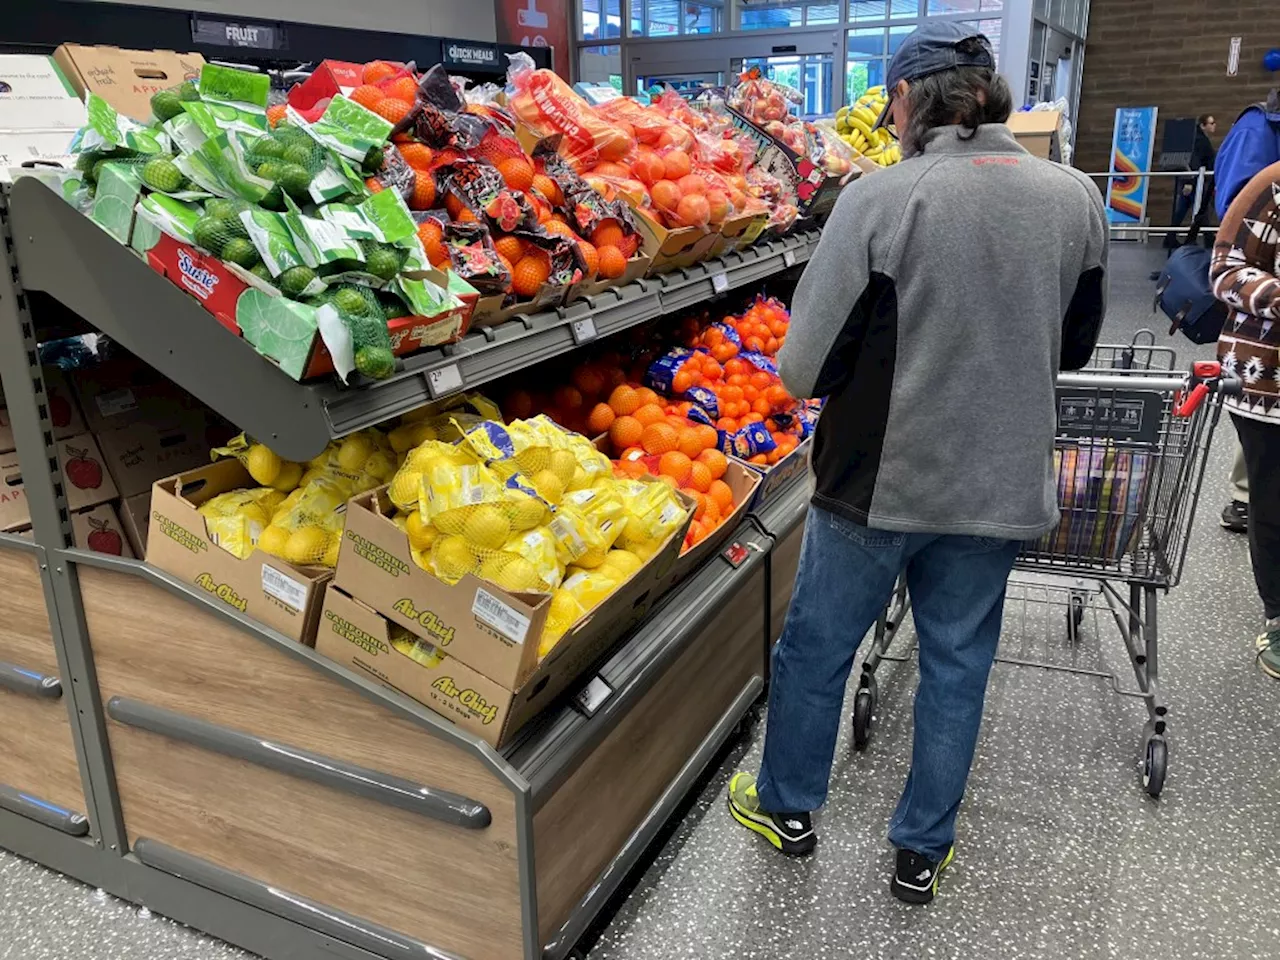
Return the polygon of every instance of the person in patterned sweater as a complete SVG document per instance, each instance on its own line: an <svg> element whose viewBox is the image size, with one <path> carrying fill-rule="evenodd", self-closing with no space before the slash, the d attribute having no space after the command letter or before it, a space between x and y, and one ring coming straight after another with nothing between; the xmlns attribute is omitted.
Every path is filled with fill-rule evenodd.
<svg viewBox="0 0 1280 960"><path fill-rule="evenodd" d="M1210 270L1215 295L1232 309L1219 340L1218 357L1225 368L1243 379L1244 391L1240 396L1226 398L1226 406L1234 420L1244 454L1250 492L1249 538L1253 569L1267 620L1263 633L1257 638L1257 661L1263 672L1280 680L1280 258L1280 162L1262 169L1236 196L1222 220Z"/></svg>

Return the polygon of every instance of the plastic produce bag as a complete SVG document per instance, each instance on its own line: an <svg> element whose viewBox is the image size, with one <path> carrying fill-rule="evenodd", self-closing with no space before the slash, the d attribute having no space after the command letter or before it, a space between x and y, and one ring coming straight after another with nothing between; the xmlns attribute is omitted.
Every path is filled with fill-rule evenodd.
<svg viewBox="0 0 1280 960"><path fill-rule="evenodd" d="M215 544L240 559L245 559L253 552L270 521L271 515L285 498L284 494L270 488L233 490L216 496L201 505L198 511L204 518L208 534Z"/></svg>

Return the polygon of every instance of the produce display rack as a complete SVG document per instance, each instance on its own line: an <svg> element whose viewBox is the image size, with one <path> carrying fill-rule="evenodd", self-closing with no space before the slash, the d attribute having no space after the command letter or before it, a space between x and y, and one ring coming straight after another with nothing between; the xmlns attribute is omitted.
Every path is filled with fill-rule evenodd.
<svg viewBox="0 0 1280 960"><path fill-rule="evenodd" d="M708 764L751 714L766 680L767 653L790 594L807 495L801 477L739 523L727 549L664 595L637 599L628 630L600 662L585 665L575 695L543 712L499 751L432 711L336 663L146 563L73 549L38 355L38 323L26 291L41 290L286 457L308 459L334 438L736 286L757 282L808 258L817 233L772 242L555 311L507 322L444 350L411 356L391 381L343 388L297 384L271 366L173 286L40 184L21 179L0 196L0 373L22 467L34 535L0 535L0 565L7 587L0 609L0 846L274 960L437 958L556 960L575 954L576 945Z"/></svg>

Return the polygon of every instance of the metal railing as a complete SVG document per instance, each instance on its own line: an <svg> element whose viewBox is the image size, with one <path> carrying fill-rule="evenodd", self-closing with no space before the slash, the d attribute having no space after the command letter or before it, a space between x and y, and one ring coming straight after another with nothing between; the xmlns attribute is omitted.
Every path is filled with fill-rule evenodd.
<svg viewBox="0 0 1280 960"><path fill-rule="evenodd" d="M1202 167L1195 171L1157 171L1128 173L1108 172L1086 172L1085 175L1096 180L1105 180L1125 178L1173 178L1184 179L1195 177L1195 189L1193 201L1189 211L1194 218L1195 211L1199 210L1204 200L1208 188L1207 181L1214 176L1214 172ZM1132 224L1110 224L1111 239L1119 237L1145 237L1152 234L1166 234L1178 232L1189 228L1184 226L1174 225L1147 225L1136 223ZM1217 234L1218 224L1205 224L1200 229L1201 234Z"/></svg>

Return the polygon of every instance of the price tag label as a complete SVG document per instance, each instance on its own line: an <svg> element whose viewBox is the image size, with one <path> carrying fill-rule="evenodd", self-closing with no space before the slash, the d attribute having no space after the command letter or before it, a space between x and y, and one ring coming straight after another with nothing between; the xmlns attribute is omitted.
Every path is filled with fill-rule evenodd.
<svg viewBox="0 0 1280 960"><path fill-rule="evenodd" d="M464 382L460 370L456 364L451 364L445 367L434 369L428 372L427 377L428 388L433 398L438 397L461 390Z"/></svg>
<svg viewBox="0 0 1280 960"><path fill-rule="evenodd" d="M712 275L711 279L714 292L719 293L723 293L729 289L729 281L726 273L719 272Z"/></svg>
<svg viewBox="0 0 1280 960"><path fill-rule="evenodd" d="M783 262L785 267L791 267L795 265L797 261L797 259L795 251L790 249L783 252Z"/></svg>
<svg viewBox="0 0 1280 960"><path fill-rule="evenodd" d="M590 719L612 694L614 690L597 674L575 697L573 703L576 709Z"/></svg>
<svg viewBox="0 0 1280 960"><path fill-rule="evenodd" d="M727 562L735 569L741 566L743 562L747 559L749 552L748 548L739 542L735 541L722 551L722 555Z"/></svg>
<svg viewBox="0 0 1280 960"><path fill-rule="evenodd" d="M585 317L571 322L571 331L576 346L595 340L598 335L596 326L592 317Z"/></svg>

